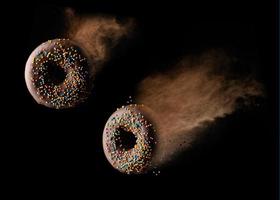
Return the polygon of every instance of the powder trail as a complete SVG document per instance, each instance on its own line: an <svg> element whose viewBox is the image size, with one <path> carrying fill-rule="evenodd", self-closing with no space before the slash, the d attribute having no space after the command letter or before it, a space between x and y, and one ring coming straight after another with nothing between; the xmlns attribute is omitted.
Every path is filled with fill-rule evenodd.
<svg viewBox="0 0 280 200"><path fill-rule="evenodd" d="M206 128L205 122L211 123L216 119L230 114L236 110L236 100L240 98L246 99L251 96L257 96L262 95L262 86L251 77L243 78L229 78L227 70L232 64L232 59L222 51L213 50L198 56L190 56L185 58L169 71L152 75L144 79L139 85L136 100L137 103L146 105L153 111L152 115L157 131L158 142L156 152L154 155L154 165L161 165L172 159L177 153L190 147L199 134L198 128Z"/></svg>
<svg viewBox="0 0 280 200"><path fill-rule="evenodd" d="M89 61L92 64L91 73L93 77L96 73L101 70L105 62L109 60L113 49L120 41L122 39L130 34L133 29L133 19L128 19L123 22L119 22L114 16L98 15L84 15L80 16L75 14L75 12L69 8L65 10L66 18L66 26L68 30L66 32L66 37L74 41L79 44L83 50L87 52Z"/></svg>

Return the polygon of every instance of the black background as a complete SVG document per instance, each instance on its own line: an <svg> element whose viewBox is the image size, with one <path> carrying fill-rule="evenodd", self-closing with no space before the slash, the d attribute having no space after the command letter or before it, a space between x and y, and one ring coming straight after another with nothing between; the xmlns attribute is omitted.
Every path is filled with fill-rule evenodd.
<svg viewBox="0 0 280 200"><path fill-rule="evenodd" d="M277 181L278 105L277 34L277 1L226 1L222 2L212 1L157 1L130 1L126 2L112 1L83 1L51 1L39 3L32 2L26 3L10 2L2 6L2 26L4 57L2 80L3 106L4 127L8 127L2 134L9 137L4 142L4 153L8 170L3 172L9 177L6 185L16 185L26 193L33 194L34 190L43 191L41 195L67 187L76 188L82 185L84 189L97 190L96 183L111 190L118 188L118 194L126 196L131 192L145 197L147 190L155 191L156 195L170 193L174 195L183 194L185 199L200 199L204 198L217 199L276 199ZM188 54L197 54L211 48L222 48L240 58L240 63L234 70L246 74L249 69L255 73L257 80L263 83L266 91L266 98L258 100L260 106L240 109L232 115L219 120L208 129L203 140L179 158L177 162L163 169L160 176L149 174L141 176L126 176L113 169L106 160L102 148L102 133L104 125L111 113L126 102L129 95L133 96L137 83L150 73L169 67ZM120 20L130 17L134 18L137 24L136 33L130 40L122 42L114 51L111 60L106 63L103 70L96 78L95 87L89 101L78 108L66 110L52 110L36 104L28 92L24 80L25 62L34 48L46 40L63 36L64 25L63 20L63 11L64 7L73 7L78 14L99 13L114 15Z"/></svg>

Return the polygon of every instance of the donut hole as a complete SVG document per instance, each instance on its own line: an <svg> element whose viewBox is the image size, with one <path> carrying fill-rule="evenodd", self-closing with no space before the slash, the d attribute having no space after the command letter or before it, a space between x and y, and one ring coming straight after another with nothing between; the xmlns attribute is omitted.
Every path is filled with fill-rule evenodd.
<svg viewBox="0 0 280 200"><path fill-rule="evenodd" d="M45 65L47 65L47 79L48 83L53 83L54 85L58 85L62 83L65 79L66 77L66 73L62 67L57 64L53 62L49 62Z"/></svg>
<svg viewBox="0 0 280 200"><path fill-rule="evenodd" d="M116 145L119 150L124 150L126 151L131 149L135 146L137 138L136 137L132 132L128 131L122 127L121 127L117 129L117 134Z"/></svg>

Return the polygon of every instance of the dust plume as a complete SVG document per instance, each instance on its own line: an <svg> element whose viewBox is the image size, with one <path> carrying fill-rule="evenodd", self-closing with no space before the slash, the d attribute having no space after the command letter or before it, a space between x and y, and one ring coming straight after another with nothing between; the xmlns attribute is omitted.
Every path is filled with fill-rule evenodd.
<svg viewBox="0 0 280 200"><path fill-rule="evenodd" d="M130 34L133 27L133 23L132 19L128 19L122 22L118 21L115 17L111 16L99 15L86 15L80 16L76 14L70 7L65 10L67 32L66 33L66 37L78 43L86 52L93 67L93 73L99 71L104 63L109 59L111 51L118 43L122 39Z"/></svg>
<svg viewBox="0 0 280 200"><path fill-rule="evenodd" d="M155 165L161 165L170 159L179 152L188 148L197 137L201 131L197 131L207 127L206 123L210 123L217 119L230 114L235 111L237 99L242 98L246 100L248 97L262 95L262 85L250 77L241 78L237 76L234 77L229 71L232 66L232 58L222 51L213 50L198 56L190 56L185 58L169 71L152 75L143 80L139 85L136 99L137 103L143 104L149 107L153 112L152 116L157 130L158 143L154 159Z"/></svg>

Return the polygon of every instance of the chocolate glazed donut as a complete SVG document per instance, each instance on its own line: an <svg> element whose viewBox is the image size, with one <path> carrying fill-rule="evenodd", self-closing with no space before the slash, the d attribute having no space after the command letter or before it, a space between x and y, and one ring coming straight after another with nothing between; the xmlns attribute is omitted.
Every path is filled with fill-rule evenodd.
<svg viewBox="0 0 280 200"><path fill-rule="evenodd" d="M90 69L90 64L84 51L73 41L66 39L56 39L54 40L50 40L42 44L35 49L30 56L26 64L25 73L25 79L28 90L38 104L41 104L50 108L61 109L74 107L86 100L89 95L92 88L92 79Z"/></svg>
<svg viewBox="0 0 280 200"><path fill-rule="evenodd" d="M148 108L147 108L142 105L138 105L130 104L132 105L124 106L119 109L111 115L106 124L103 133L103 147L105 155L110 164L116 169L123 173L130 174L139 174L147 172L152 167L151 163L156 142L155 134L155 130L153 126L150 121Z"/></svg>

